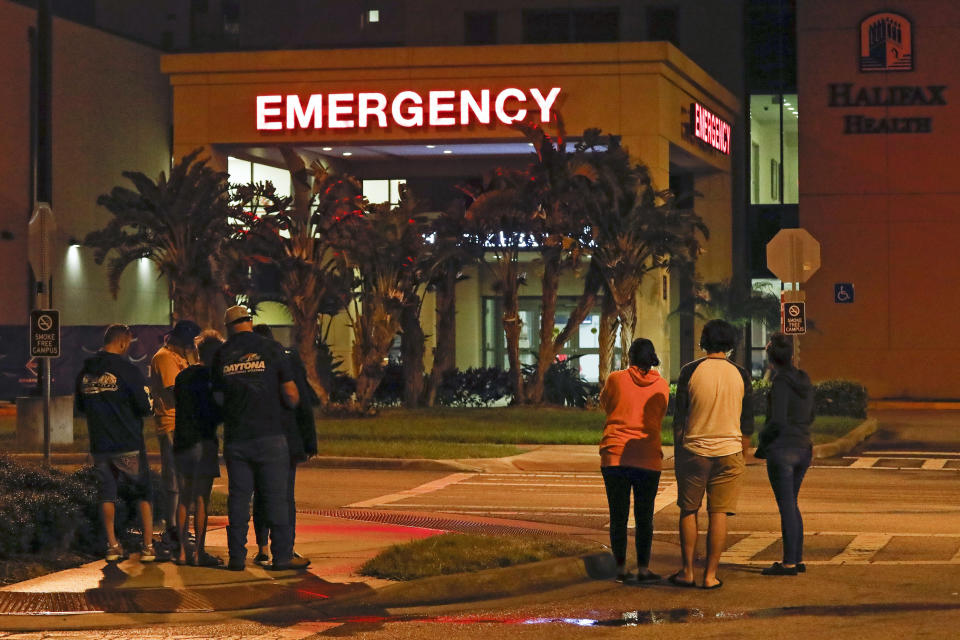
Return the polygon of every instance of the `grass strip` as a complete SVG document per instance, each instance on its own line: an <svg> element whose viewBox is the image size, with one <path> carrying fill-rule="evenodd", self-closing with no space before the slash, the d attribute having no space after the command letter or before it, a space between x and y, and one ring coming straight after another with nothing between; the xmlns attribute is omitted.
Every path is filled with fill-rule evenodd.
<svg viewBox="0 0 960 640"><path fill-rule="evenodd" d="M522 445L557 444L597 445L602 432L604 415L602 411L546 407L499 407L495 408L441 408L409 410L397 408L384 409L375 417L349 418L318 416L317 426L321 455L390 458L456 459L512 456L523 452ZM843 436L862 422L859 418L820 415L813 424L811 432L814 445L829 442ZM52 448L55 452L88 452L86 423L84 417L76 417L74 423L75 442L69 445L57 445ZM0 416L0 447L11 452L23 449L16 446L16 416ZM662 444L673 445L672 417L667 415L662 425ZM147 451L157 452L157 441L153 434L152 423L145 426ZM763 428L764 416L756 416L756 432ZM756 447L757 433L752 439Z"/></svg>
<svg viewBox="0 0 960 640"><path fill-rule="evenodd" d="M448 533L428 538L389 547L363 565L359 571L360 575L403 581L433 576L480 571L486 569L505 567L560 557L567 557L599 552L601 548L600 544L559 538L538 536L490 536L471 534Z"/></svg>

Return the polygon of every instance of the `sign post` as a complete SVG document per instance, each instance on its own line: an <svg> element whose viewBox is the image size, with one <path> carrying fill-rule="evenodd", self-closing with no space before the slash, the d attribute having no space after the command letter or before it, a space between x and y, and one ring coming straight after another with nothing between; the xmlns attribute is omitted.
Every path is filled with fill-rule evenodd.
<svg viewBox="0 0 960 640"><path fill-rule="evenodd" d="M793 335L794 363L799 368L799 335L806 333L805 297L800 288L800 284L807 281L820 267L820 243L804 229L781 229L768 243L766 247L768 269L782 281L791 283L792 291L783 291L781 298L781 326L784 334Z"/></svg>
<svg viewBox="0 0 960 640"><path fill-rule="evenodd" d="M50 204L41 201L36 207L28 225L28 259L33 269L37 287L35 292L37 309L31 312L30 335L31 356L39 356L42 371L40 376L43 399L43 445L44 463L49 466L51 432L50 415L51 365L49 358L60 356L59 312L49 309L52 304L52 281L51 274L52 248L56 226ZM34 353L35 346L41 351L46 353ZM56 340L49 338L55 331ZM35 330L38 337L35 344ZM55 346L55 354L51 353Z"/></svg>

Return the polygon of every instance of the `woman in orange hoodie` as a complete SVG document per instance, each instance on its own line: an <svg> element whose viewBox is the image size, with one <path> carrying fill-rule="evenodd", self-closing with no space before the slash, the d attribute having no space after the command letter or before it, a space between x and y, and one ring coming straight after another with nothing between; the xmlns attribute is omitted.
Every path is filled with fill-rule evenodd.
<svg viewBox="0 0 960 640"><path fill-rule="evenodd" d="M643 582L659 580L660 576L649 570L649 564L653 533L653 511L662 465L661 424L667 409L669 394L668 382L653 368L660 364L652 341L640 337L632 343L629 352L630 368L609 374L599 400L607 415L600 446L601 468L609 505L611 546L617 565L617 580L622 582L632 580L634 576L626 571L627 526L629 514L631 489L634 495L636 546L638 570L636 580Z"/></svg>

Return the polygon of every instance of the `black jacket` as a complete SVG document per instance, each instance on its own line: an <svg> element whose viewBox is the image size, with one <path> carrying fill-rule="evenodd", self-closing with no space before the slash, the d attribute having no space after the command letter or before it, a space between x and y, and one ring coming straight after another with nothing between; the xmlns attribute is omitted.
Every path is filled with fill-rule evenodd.
<svg viewBox="0 0 960 640"><path fill-rule="evenodd" d="M78 410L87 416L90 446L91 453L122 453L142 450L144 446L142 417L152 414L148 383L140 371L123 356L104 351L100 352L85 360L83 368L77 377L75 402Z"/></svg>
<svg viewBox="0 0 960 640"><path fill-rule="evenodd" d="M773 378L771 388L767 398L766 423L759 436L759 449L762 456L765 451L788 448L807 448L811 447L810 428L815 416L814 389L809 377L806 372L791 367L777 371Z"/></svg>
<svg viewBox="0 0 960 640"><path fill-rule="evenodd" d="M308 458L317 454L318 446L314 416L315 394L308 382L305 367L296 350L290 349L284 349L285 354L289 360L292 369L293 379L297 387L300 398L298 406L294 409L286 409L289 413L287 440L291 458L297 462L304 461Z"/></svg>

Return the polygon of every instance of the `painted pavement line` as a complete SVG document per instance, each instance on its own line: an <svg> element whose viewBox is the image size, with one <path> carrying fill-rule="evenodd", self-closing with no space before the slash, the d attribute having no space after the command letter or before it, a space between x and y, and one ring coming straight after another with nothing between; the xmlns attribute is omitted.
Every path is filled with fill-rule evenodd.
<svg viewBox="0 0 960 640"><path fill-rule="evenodd" d="M869 468L876 464L881 458L868 458L860 457L855 460L848 468Z"/></svg>
<svg viewBox="0 0 960 640"><path fill-rule="evenodd" d="M865 535L879 535L895 537L923 537L956 538L960 539L960 533L869 533ZM866 534L865 532L845 531L804 531L805 537L816 536L845 536L854 537ZM739 535L770 534L779 536L780 532L768 531L729 530L727 535ZM678 535L678 531L674 529L662 530L653 531L655 535ZM700 530L699 534L705 534L707 530Z"/></svg>
<svg viewBox="0 0 960 640"><path fill-rule="evenodd" d="M960 563L960 549L958 549L958 550L951 560L951 562L953 562Z"/></svg>
<svg viewBox="0 0 960 640"><path fill-rule="evenodd" d="M907 455L933 457L948 456L960 457L960 452L947 452L941 451L937 452L923 451L880 451L871 450L862 452L864 455L879 456L898 456Z"/></svg>
<svg viewBox="0 0 960 640"><path fill-rule="evenodd" d="M499 510L510 509L519 512L528 512L533 510L542 511L546 508L542 505L526 507L509 505L471 505L459 504L454 508L459 509L484 510ZM418 503L405 503L401 505L395 505L396 507L413 508L428 508L438 510L442 512L452 512L452 510L444 507L442 504ZM606 513L609 511L606 507L582 507L556 506L557 510L581 512L588 512L592 511ZM547 513L553 513L553 511L547 511Z"/></svg>
<svg viewBox="0 0 960 640"><path fill-rule="evenodd" d="M880 551L892 540L893 536L888 534L869 533L865 533L856 536L843 550L829 561L830 564L845 564L855 562L866 562Z"/></svg>
<svg viewBox="0 0 960 640"><path fill-rule="evenodd" d="M749 562L756 555L761 552L780 539L780 533L771 533L762 532L751 534L728 548L721 554L721 561L731 563L740 563Z"/></svg>
<svg viewBox="0 0 960 640"><path fill-rule="evenodd" d="M345 508L366 508L394 503L412 497L419 496L437 491L475 476L477 474L471 473L455 473L444 477L418 486L410 489L347 505Z"/></svg>
<svg viewBox="0 0 960 640"><path fill-rule="evenodd" d="M925 459L920 469L929 470L938 470L943 469L948 461L948 459L943 458L939 459Z"/></svg>
<svg viewBox="0 0 960 640"><path fill-rule="evenodd" d="M520 487L541 488L545 487L556 488L576 488L580 489L587 488L603 488L602 483L565 484L553 483L516 482L512 483L508 482L459 482L457 486L478 486L501 487Z"/></svg>

